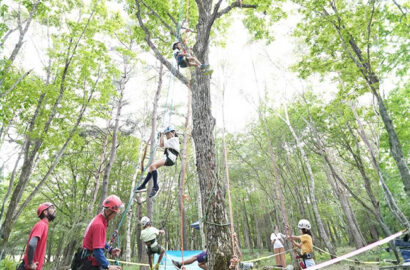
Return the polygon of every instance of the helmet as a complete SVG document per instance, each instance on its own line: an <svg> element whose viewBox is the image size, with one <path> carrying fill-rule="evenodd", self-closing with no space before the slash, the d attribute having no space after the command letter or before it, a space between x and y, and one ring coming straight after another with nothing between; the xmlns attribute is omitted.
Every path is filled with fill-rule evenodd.
<svg viewBox="0 0 410 270"><path fill-rule="evenodd" d="M164 129L163 133L168 133L176 130L172 127L174 126L169 126Z"/></svg>
<svg viewBox="0 0 410 270"><path fill-rule="evenodd" d="M176 41L172 43L172 50L175 50L175 46L179 43L181 42L178 41Z"/></svg>
<svg viewBox="0 0 410 270"><path fill-rule="evenodd" d="M141 219L140 223L145 227L148 223L152 222L149 220L151 219L145 216Z"/></svg>
<svg viewBox="0 0 410 270"><path fill-rule="evenodd" d="M37 216L40 217L43 211L47 209L52 206L53 206L53 204L49 202L44 203L40 204L38 208L37 209Z"/></svg>
<svg viewBox="0 0 410 270"><path fill-rule="evenodd" d="M118 213L119 212L120 212L123 207L123 205L119 197L115 195L109 195L103 202L103 207L111 210Z"/></svg>
<svg viewBox="0 0 410 270"><path fill-rule="evenodd" d="M310 230L311 229L311 225L309 221L305 219L301 219L298 223L298 228L301 229L306 229Z"/></svg>

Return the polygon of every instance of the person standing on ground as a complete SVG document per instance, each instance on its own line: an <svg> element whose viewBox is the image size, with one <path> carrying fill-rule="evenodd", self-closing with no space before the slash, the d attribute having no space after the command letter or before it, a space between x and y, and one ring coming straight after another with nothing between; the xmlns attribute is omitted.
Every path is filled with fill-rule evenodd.
<svg viewBox="0 0 410 270"><path fill-rule="evenodd" d="M284 246L284 240L286 236L279 232L278 226L276 224L274 233L272 233L270 237L274 250L276 265L279 267L286 267L285 251Z"/></svg>
<svg viewBox="0 0 410 270"><path fill-rule="evenodd" d="M19 266L16 270L41 270L43 267L47 241L48 233L49 222L54 220L56 212L53 203L47 202L40 205L37 209L37 216L41 219L34 226L32 229L28 239L23 262Z"/></svg>

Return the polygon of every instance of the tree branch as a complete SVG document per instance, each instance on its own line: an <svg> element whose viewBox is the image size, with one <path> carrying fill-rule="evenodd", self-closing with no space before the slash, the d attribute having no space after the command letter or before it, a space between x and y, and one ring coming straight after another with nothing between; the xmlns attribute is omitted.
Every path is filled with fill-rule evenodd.
<svg viewBox="0 0 410 270"><path fill-rule="evenodd" d="M177 37L177 33L173 30L173 28L164 21L157 12L145 3L144 1L140 0L143 5L150 10L153 15L159 19L162 24L166 27L173 36Z"/></svg>
<svg viewBox="0 0 410 270"><path fill-rule="evenodd" d="M250 8L254 9L257 8L257 5L245 4L241 4L238 2L234 2L229 6L216 13L216 18L220 18L223 15L229 12L234 8L238 8L236 7L243 8Z"/></svg>
<svg viewBox="0 0 410 270"><path fill-rule="evenodd" d="M150 32L149 31L144 24L141 17L140 0L135 0L135 2L137 6L137 10L136 15L141 28L142 28L145 34L145 39L148 45L154 53L156 58L165 66L166 66L169 71L183 83L188 86L188 80L179 70L175 69L170 62L166 59L165 58L151 40Z"/></svg>

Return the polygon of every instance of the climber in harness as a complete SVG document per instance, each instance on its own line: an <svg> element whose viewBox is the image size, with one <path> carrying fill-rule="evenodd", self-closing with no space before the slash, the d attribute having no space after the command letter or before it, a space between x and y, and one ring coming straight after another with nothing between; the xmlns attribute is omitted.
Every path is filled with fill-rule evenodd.
<svg viewBox="0 0 410 270"><path fill-rule="evenodd" d="M303 263L301 263L301 267L304 269L308 267L316 265L315 264L313 250L313 245L311 229L311 225L309 221L305 219L301 219L298 223L298 229L300 230L301 234L302 235L297 236L291 235L287 236L287 239L291 241L293 245L301 249L300 257L303 259ZM295 242L295 240L300 240L300 243Z"/></svg>
<svg viewBox="0 0 410 270"><path fill-rule="evenodd" d="M173 166L176 162L180 150L179 139L177 134L175 130L172 126L168 126L164 131L160 133L160 142L159 146L164 148L164 155L163 159L154 162L150 165L148 169L148 173L142 184L136 189L138 193L146 191L146 186L152 176L153 182L153 187L149 195L149 199L155 197L158 193L160 189L157 181L158 177L157 169L163 166Z"/></svg>
<svg viewBox="0 0 410 270"><path fill-rule="evenodd" d="M206 74L211 74L213 71L209 69L209 65L207 64L201 64L199 60L196 58L187 53L183 48L182 43L178 41L177 41L172 44L173 55L177 62L178 66L182 68L191 67L195 67L200 69Z"/></svg>

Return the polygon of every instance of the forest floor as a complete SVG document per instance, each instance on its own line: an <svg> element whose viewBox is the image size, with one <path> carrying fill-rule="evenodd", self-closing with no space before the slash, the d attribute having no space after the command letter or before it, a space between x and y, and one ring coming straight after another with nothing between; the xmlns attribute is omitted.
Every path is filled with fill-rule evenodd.
<svg viewBox="0 0 410 270"><path fill-rule="evenodd" d="M388 253L384 248L378 248L354 257L350 259L361 262L360 264L356 264L352 261L343 261L337 264L323 268L323 269L336 270L347 270L351 269L358 270L368 270L379 269L379 266L389 266L393 265L388 261L394 261L395 259L392 253ZM243 256L243 261L251 260L268 256L272 255L272 252L265 250L242 250ZM255 263L253 269L258 269L262 270L263 268L267 269L271 266L275 266L275 261L274 256L266 259L261 260ZM328 254L324 253L315 252L315 261L317 264L330 260L330 256ZM337 247L337 255L342 255L350 252L355 249L352 247ZM290 254L286 254L286 260L288 264L291 264L291 259ZM381 262L380 265L375 263ZM355 268L351 268L352 265Z"/></svg>

